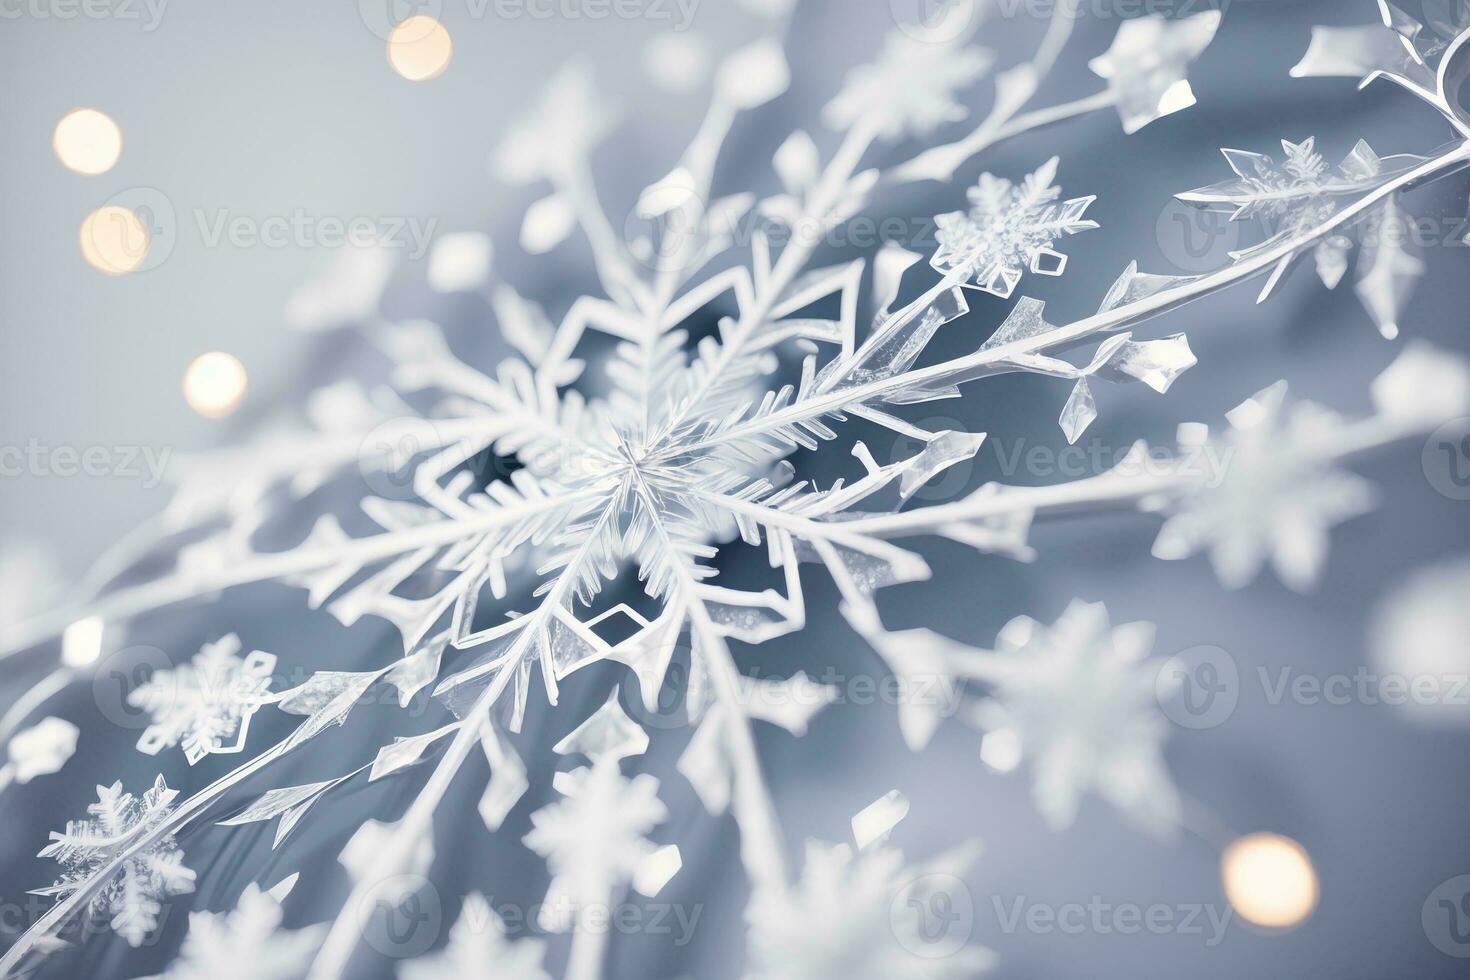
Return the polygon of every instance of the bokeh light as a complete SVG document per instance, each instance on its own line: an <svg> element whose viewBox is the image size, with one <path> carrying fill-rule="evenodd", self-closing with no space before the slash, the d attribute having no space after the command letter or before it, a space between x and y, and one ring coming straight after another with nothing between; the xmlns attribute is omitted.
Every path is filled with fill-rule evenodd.
<svg viewBox="0 0 1470 980"><path fill-rule="evenodd" d="M447 67L452 57L452 40L443 25L433 17L418 15L406 19L394 28L388 38L387 51L390 64L399 75L411 81L422 81L438 77Z"/></svg>
<svg viewBox="0 0 1470 980"><path fill-rule="evenodd" d="M142 220L130 209L115 205L106 205L92 212L84 219L79 232L79 247L84 260L95 269L107 275L117 276L132 272L140 266L147 256L149 244L149 232Z"/></svg>
<svg viewBox="0 0 1470 980"><path fill-rule="evenodd" d="M248 382L246 370L239 359L228 353L216 351L200 355L189 364L184 374L182 385L185 400L193 411L207 418L222 418L232 413L242 401Z"/></svg>
<svg viewBox="0 0 1470 980"><path fill-rule="evenodd" d="M122 146L122 133L117 123L104 113L92 108L80 108L67 113L57 124L53 133L52 146L57 157L64 166L75 172L87 175L99 175L111 169L120 157Z"/></svg>
<svg viewBox="0 0 1470 980"><path fill-rule="evenodd" d="M1316 908L1319 896L1319 881L1309 856L1301 845L1287 837L1269 833L1256 833L1237 839L1226 848L1221 859L1222 881L1228 900L1242 918L1255 925L1271 929L1292 929L1305 921Z"/></svg>

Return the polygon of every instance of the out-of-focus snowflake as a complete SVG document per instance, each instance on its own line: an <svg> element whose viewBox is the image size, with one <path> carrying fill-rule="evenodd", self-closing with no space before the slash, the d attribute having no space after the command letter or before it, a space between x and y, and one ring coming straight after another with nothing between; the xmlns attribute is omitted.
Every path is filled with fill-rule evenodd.
<svg viewBox="0 0 1470 980"><path fill-rule="evenodd" d="M11 740L8 747L9 762L0 767L0 789L11 781L23 785L38 776L51 774L60 770L74 753L80 732L76 725L56 717L47 717L33 726L18 733Z"/></svg>
<svg viewBox="0 0 1470 980"><path fill-rule="evenodd" d="M543 965L545 943L532 939L512 941L505 935L505 925L499 914L480 893L472 893L464 898L459 916L450 931L448 944L439 951L399 965L398 974L400 980L465 980L472 977L478 980L551 980Z"/></svg>
<svg viewBox="0 0 1470 980"><path fill-rule="evenodd" d="M1181 428L1181 446L1212 459L1212 470L1220 474L1218 483L1168 506L1169 516L1154 544L1154 556L1173 561L1207 550L1216 575L1227 588L1241 588L1253 580L1268 559L1285 585L1304 591L1316 582L1327 556L1329 529L1372 508L1377 496L1366 480L1337 466L1328 448L1343 425L1339 416L1309 402L1287 403L1285 382L1276 383L1228 413L1229 430L1212 440L1204 426L1193 424Z"/></svg>
<svg viewBox="0 0 1470 980"><path fill-rule="evenodd" d="M1104 605L1074 601L1051 627L1024 616L1012 620L998 635L997 656L980 671L991 689L990 697L975 706L973 719L984 731L1014 740L1031 766L1037 807L1054 829L1071 825L1084 792L1094 790L1148 830L1166 835L1178 826L1178 801L1163 760L1162 747L1170 726L1159 708L1155 687L1159 665L1145 660L1153 643L1153 624L1137 623L1111 626Z"/></svg>
<svg viewBox="0 0 1470 980"><path fill-rule="evenodd" d="M993 960L988 950L976 945L963 945L969 930L949 920L965 914L953 907L954 897L944 889L962 887L958 879L975 854L968 847L921 866L907 865L900 850L879 842L856 852L850 845L808 840L800 880L784 893L755 896L746 913L750 928L748 977L752 980L811 980L817 978L880 980L903 976L931 980L960 980L981 974ZM951 929L966 935L947 935Z"/></svg>
<svg viewBox="0 0 1470 980"><path fill-rule="evenodd" d="M906 134L926 136L942 124L963 119L968 113L956 94L977 80L989 67L993 59L988 52L968 44L931 44L900 32L889 33L877 62L856 67L849 74L841 91L824 109L824 120L833 128L845 130L860 124L870 126L884 139L897 139Z"/></svg>
<svg viewBox="0 0 1470 980"><path fill-rule="evenodd" d="M1055 157L1017 185L1006 179L983 173L977 185L968 191L971 210L936 217L938 247L930 263L943 273L963 272L982 290L1004 298L1010 297L1027 270L1039 275L1060 276L1065 270L1067 257L1051 247L1057 239L1099 227L1097 222L1082 217L1096 196L1069 199L1057 204L1062 191L1054 184L1060 160Z"/></svg>
<svg viewBox="0 0 1470 980"><path fill-rule="evenodd" d="M630 721L612 698L603 709L556 747L558 752L587 754L594 763L555 776L555 788L564 798L531 814L533 828L524 838L526 845L546 859L553 875L539 921L543 928L560 930L571 926L581 908L610 905L614 889L634 878L646 860L658 850L646 835L668 815L658 795L659 780L645 772L629 780L620 773L619 758L644 750L648 737Z"/></svg>
<svg viewBox="0 0 1470 980"><path fill-rule="evenodd" d="M98 801L88 807L90 819L67 822L64 832L51 832L51 841L37 856L56 859L64 873L54 885L31 892L43 896L62 897L90 884L99 872L121 859L121 864L89 901L95 914L110 916L110 926L133 947L140 946L158 924L164 899L194 891L195 872L183 864L184 855L171 835L162 835L140 847L133 846L167 820L177 791L168 788L161 774L141 799L123 791L121 782L97 787Z"/></svg>
<svg viewBox="0 0 1470 980"><path fill-rule="evenodd" d="M1368 650L1382 682L1394 677L1403 691L1399 699L1390 702L1415 720L1431 724L1462 727L1470 724L1470 649L1465 640L1470 634L1470 560L1449 561L1417 571L1380 601L1370 624ZM1388 684L1381 683L1383 697L1388 700Z"/></svg>
<svg viewBox="0 0 1470 980"><path fill-rule="evenodd" d="M304 975L321 940L325 927L315 926L297 930L280 929L283 916L281 902L294 886L298 876L293 874L269 890L263 890L255 883L248 885L231 912L190 912L189 929L178 956L163 975L163 980L297 980Z"/></svg>
<svg viewBox="0 0 1470 980"><path fill-rule="evenodd" d="M258 650L240 657L241 641L231 633L203 647L189 662L171 670L158 670L144 683L128 694L129 703L150 713L153 722L139 739L138 748L149 755L181 743L191 766L210 753L235 753L243 749L251 717L258 710L261 696L269 690L276 657Z"/></svg>

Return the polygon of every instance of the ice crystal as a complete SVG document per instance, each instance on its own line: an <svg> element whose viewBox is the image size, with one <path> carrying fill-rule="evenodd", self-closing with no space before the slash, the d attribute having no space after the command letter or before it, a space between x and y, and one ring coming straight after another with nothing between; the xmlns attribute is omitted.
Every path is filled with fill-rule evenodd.
<svg viewBox="0 0 1470 980"><path fill-rule="evenodd" d="M1342 430L1342 421L1333 413L1307 402L1287 403L1285 382L1279 382L1231 411L1227 433L1203 443L1204 429L1189 426L1185 438L1194 442L1202 473L1207 459L1218 468L1214 484L1170 507L1170 514L1154 545L1155 556L1173 560L1206 550L1217 574L1227 589L1248 585L1268 558L1284 583L1300 591L1313 586L1326 560L1329 529L1371 509L1377 496L1366 480L1336 466L1331 453L1323 451Z"/></svg>
<svg viewBox="0 0 1470 980"><path fill-rule="evenodd" d="M854 853L851 845L807 841L800 882L784 894L758 895L749 908L749 978L761 980L799 980L848 978L878 980L899 976L943 980L973 977L986 969L993 957L979 945L962 945L967 936L947 934L966 913L954 907L957 897L946 891L956 886L973 853L961 850L925 866L906 865L901 851L880 843Z"/></svg>
<svg viewBox="0 0 1470 980"><path fill-rule="evenodd" d="M448 945L443 950L398 965L399 980L461 980L472 976L481 980L550 980L550 976L543 967L544 943L537 940L512 941L506 938L504 922L482 894L472 893L464 898L459 916L450 932Z"/></svg>
<svg viewBox="0 0 1470 980"><path fill-rule="evenodd" d="M294 874L269 890L263 890L255 883L248 885L231 912L190 912L189 929L178 956L163 975L164 980L297 980L304 974L321 939L322 927L288 930L280 928L283 915L280 903L293 887L298 876Z"/></svg>
<svg viewBox="0 0 1470 980"><path fill-rule="evenodd" d="M956 94L977 80L992 63L989 53L965 44L936 45L895 30L887 36L879 61L853 69L839 94L825 107L824 118L830 127L846 131L860 123L873 127L882 138L895 139L906 134L927 136L942 124L963 119L968 114Z"/></svg>
<svg viewBox="0 0 1470 980"><path fill-rule="evenodd" d="M242 658L239 638L232 634L206 645L188 663L171 670L157 670L147 681L128 694L129 703L148 712L153 720L138 741L139 750L152 755L180 743L191 766L208 754L238 752L243 749L251 716L258 710L260 698L269 688L276 657L258 650Z"/></svg>
<svg viewBox="0 0 1470 980"><path fill-rule="evenodd" d="M1127 21L1121 26L1110 50L1089 63L1093 71L1108 82L1126 132L1131 134L1159 118L1195 105L1194 92L1186 76L1187 69L1208 47L1220 25L1222 15L1217 11L1207 11L1174 21L1156 17L1143 17Z"/></svg>
<svg viewBox="0 0 1470 980"><path fill-rule="evenodd" d="M194 891L195 872L183 864L184 856L171 835L156 833L166 822L177 791L170 790L160 775L140 799L123 791L121 782L97 787L98 802L88 806L89 820L68 821L64 831L50 833L51 841L37 856L54 858L63 867L63 875L53 886L33 891L37 895L62 897L101 881L88 903L95 913L110 917L110 926L132 946L140 946L159 923L165 899Z"/></svg>
<svg viewBox="0 0 1470 980"><path fill-rule="evenodd" d="M1011 621L999 634L996 657L986 671L991 690L989 698L975 707L973 718L984 730L1014 738L1031 767L1038 809L1053 827L1065 827L1074 820L1083 792L1094 789L1142 825L1157 832L1170 832L1178 821L1178 802L1163 761L1162 745L1170 726L1160 711L1154 686L1160 665L1145 660L1153 641L1153 627L1145 622L1112 627L1103 605L1074 601L1051 627L1024 616Z"/></svg>
<svg viewBox="0 0 1470 980"><path fill-rule="evenodd" d="M944 273L962 272L981 289L1006 299L1011 296L1026 271L1047 276L1061 276L1065 270L1066 256L1051 247L1060 238L1097 228L1099 224L1083 217L1096 196L1069 199L1058 204L1062 192L1054 184L1060 160L1055 157L1017 185L1003 178L982 174L977 185L968 191L970 210L936 217L938 247L930 263Z"/></svg>

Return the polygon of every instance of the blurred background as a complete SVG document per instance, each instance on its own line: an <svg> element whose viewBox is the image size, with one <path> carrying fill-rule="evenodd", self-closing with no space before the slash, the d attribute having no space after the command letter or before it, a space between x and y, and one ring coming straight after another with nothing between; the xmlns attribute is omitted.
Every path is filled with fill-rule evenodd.
<svg viewBox="0 0 1470 980"><path fill-rule="evenodd" d="M458 0L424 4L453 37L453 58L438 78L410 83L385 57L381 3L111 3L104 17L30 0L6 7L0 25L0 180L8 190L0 232L0 447L105 447L106 472L66 476L29 467L0 479L0 562L10 555L0 607L22 610L50 561L60 584L75 580L109 544L164 508L170 491L148 464L225 445L283 417L298 417L311 387L373 364L353 333L292 330L285 313L298 287L331 265L334 223L400 229L402 247L383 299L384 316L433 319L484 368L507 353L482 296L440 294L427 286L427 241L459 230L491 233L496 274L547 305L554 318L596 283L580 240L533 259L515 244L522 211L540 192L497 184L486 163L512 121L559 65L576 56L590 64L621 125L593 159L613 225L675 160L700 119L708 91L687 51L727 52L769 30L773 1L671 0L637 17L590 17L575 3L544 18ZM981 647L1015 614L1052 622L1073 596L1107 603L1115 622L1157 622L1157 656L1208 644L1226 650L1243 678L1235 712L1208 730L1176 730L1167 758L1207 837L1273 830L1303 843L1321 880L1321 905L1301 928L1271 935L1233 919L1218 937L1205 910L1224 910L1215 848L1192 836L1161 846L1091 799L1073 829L1054 835L1039 823L1025 775L987 772L973 730L949 723L921 755L904 751L891 709L847 704L822 713L804 740L762 731L761 750L789 840L844 840L851 815L893 787L914 803L894 842L918 858L977 836L987 849L967 877L975 941L998 952L998 977L1454 977L1465 969L1428 934L1420 913L1437 885L1470 870L1470 729L1427 728L1389 705L1270 703L1264 676L1350 674L1370 661L1364 637L1379 599L1419 567L1470 553L1469 505L1435 491L1416 445L1404 445L1357 468L1383 491L1380 509L1334 532L1330 569L1315 594L1297 597L1266 576L1240 593L1223 593L1204 561L1164 564L1148 557L1156 523L1141 517L1080 518L1036 529L1040 561L1026 566L929 545L936 582L888 589L881 604L890 628L924 625ZM1449 137L1442 120L1391 86L1288 77L1316 24L1361 25L1379 16L1373 0L1236 0L1191 77L1199 105L1125 138L1110 111L1010 140L961 170L953 186L919 185L885 201L885 214L930 215L958 208L980 170L1017 178L1057 154L1065 197L1094 193L1100 230L1070 241L1067 278L1025 283L1058 323L1090 312L1131 257L1147 271L1185 275L1224 264L1226 243L1199 240L1169 196L1228 177L1220 146L1268 152L1311 135L1334 164L1364 137L1381 153L1429 153ZM1164 398L1130 388L1105 391L1090 439L1114 449L1141 437L1167 445L1180 421L1210 421L1273 381L1349 415L1368 412L1367 384L1413 336L1464 352L1468 253L1445 237L1393 343L1381 339L1347 285L1330 293L1302 267L1261 307L1250 284L1155 322L1149 336L1185 330L1200 361ZM655 741L648 766L669 771L669 838L686 840L675 900L697 902L705 913L691 943L638 935L613 942L610 976L738 976L744 884L729 822L709 822L671 768L680 745ZM873 57L895 17L889 0L801 4L786 32L793 79L788 95L738 124L717 171L716 191L775 189L769 156L793 128L806 127L831 151L817 117L848 69ZM342 669L395 642L377 621L346 630L303 608L299 591L262 585L143 626L148 643L184 652L227 628L291 661ZM79 812L94 780L136 782L172 762L84 744L86 786L37 786L0 836L0 880L7 900L49 880L50 866L30 858L59 813ZM1063 395L1037 377L990 381L943 412L993 437L963 479L1012 479L1000 457L1019 441L1061 447L1054 419ZM752 671L872 670L871 656L836 615L834 589L812 577L808 631L741 654ZM529 806L492 842L477 824L474 786L461 793L464 860L445 896L477 888L534 902L545 873L517 847ZM1201 907L1201 933L1007 928L1020 904ZM280 854L264 881L307 867L292 925L324 919L341 895L334 858L353 821L340 812ZM1108 48L1123 12L1203 10L1204 1L1090 4L1038 106L1096 92L1086 61ZM77 230L91 212L115 202L145 212L154 244L142 269L105 276L80 253ZM51 144L56 123L78 106L103 110L122 131L121 157L104 174L85 176L62 167ZM225 908L270 848L206 826L182 842L215 855L194 907ZM183 931L181 919L156 949L90 948L57 967L76 975L135 976L156 968ZM977 34L1006 67L1035 49L1051 5L1022 3ZM579 672L557 719L539 710L526 729L544 748L603 699L622 669ZM190 365L207 352L229 353L248 379L237 404L189 403L183 382ZM1408 195L1409 211L1457 228L1470 184L1462 174ZM216 234L236 218L257 229L278 218L295 228L275 243ZM404 806L408 789L375 787L345 797L372 808ZM92 690L59 699L55 714L97 714ZM1008 306L996 302L975 314L976 332L998 325ZM330 756L301 762L297 778L343 766ZM169 772L170 785L202 785L212 770ZM991 87L974 88L971 120L986 111ZM237 380L234 363L204 365Z"/></svg>

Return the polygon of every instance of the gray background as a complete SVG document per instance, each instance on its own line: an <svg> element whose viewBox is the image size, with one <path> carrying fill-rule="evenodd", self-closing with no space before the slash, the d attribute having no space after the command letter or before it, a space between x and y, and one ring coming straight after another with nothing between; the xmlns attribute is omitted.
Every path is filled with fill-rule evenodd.
<svg viewBox="0 0 1470 980"><path fill-rule="evenodd" d="M154 186L186 210L434 217L440 230L493 229L500 271L558 312L591 283L581 245L528 261L513 246L521 209L538 194L503 190L487 177L485 157L520 104L572 51L591 60L626 124L596 158L610 213L623 214L641 186L666 171L699 116L699 98L658 95L635 70L637 45L659 27L643 23L471 19L451 0L442 15L456 42L455 62L441 79L415 86L396 78L352 5L175 3L152 33L131 22L0 21L5 217L0 235L4 346L0 441L198 448L224 442L255 419L298 406L305 384L369 361L351 338L302 338L283 327L279 309L321 251L205 248L191 219L167 263L144 274L105 280L76 256L75 227L85 213L125 187ZM1268 705L1256 666L1327 675L1366 663L1362 628L1377 597L1422 563L1468 550L1466 506L1435 494L1419 468L1420 445L1402 445L1359 468L1383 489L1383 507L1334 533L1331 568L1315 595L1295 597L1268 577L1238 594L1222 593L1203 561L1163 564L1147 557L1156 522L1140 517L1081 518L1036 529L1042 561L1025 567L938 544L923 548L941 584L898 587L883 596L888 625L923 625L982 646L1016 613L1053 620L1073 595L1108 603L1115 620L1159 623L1158 654L1211 643L1230 651L1246 681L1237 711L1215 730L1174 733L1168 759L1178 786L1232 831L1277 830L1303 842L1322 876L1323 904L1303 929L1266 937L1235 921L1216 949L1199 936L1004 934L991 902L1221 903L1214 850L1191 837L1165 846L1129 831L1107 807L1089 800L1072 830L1053 835L1039 823L1024 772L997 778L979 767L975 733L952 723L917 757L903 750L890 709L847 705L823 713L805 740L762 729L760 746L794 856L803 837L844 840L851 814L895 786L915 803L894 841L917 858L979 836L987 851L968 876L975 939L1001 953L1000 977L1450 977L1465 971L1430 945L1419 922L1422 902L1439 882L1470 870L1463 820L1470 803L1465 735L1419 729L1385 706ZM1289 80L1314 23L1363 24L1377 16L1371 1L1241 2L1192 76L1201 105L1125 139L1109 113L1012 141L961 172L953 188L918 188L886 204L886 213L924 216L961 206L962 188L981 169L1017 176L1057 152L1067 194L1097 193L1100 230L1070 241L1068 278L1026 283L1056 322L1088 313L1130 256L1150 271L1194 271L1169 231L1168 195L1227 177L1218 145L1266 151L1313 133L1334 162L1364 136L1381 152L1429 152L1448 136L1442 122L1390 87L1356 93L1350 80ZM1272 380L1347 413L1367 411L1366 382L1394 356L1345 287L1329 295L1303 267L1261 308L1248 285L1150 325L1150 335L1186 330L1201 362L1166 396L1107 389L1091 437L1117 447L1141 436L1166 443L1179 420L1211 421ZM652 935L618 938L608 960L613 976L736 976L744 889L730 821L707 821L672 764L686 736L656 736L645 767L661 776L672 815L658 838L683 844L686 864L665 898L703 905L697 941L684 948ZM333 856L367 809L384 819L408 804L419 775L347 791L271 860L267 831L196 828L183 837L193 865L210 868L183 907L226 908L246 882L305 869L289 924L326 918L345 887ZM770 189L769 154L793 126L808 125L845 68L868 57L891 22L887 3L808 3L793 24L793 92L738 127L719 171L720 187ZM234 591L223 606L149 618L134 638L183 655L226 628L293 663L342 669L382 662L396 641L377 620L344 630L282 586ZM35 784L3 802L25 808L0 837L5 898L49 880L47 863L29 860L47 830L86 805L92 781L140 782L159 769L187 790L230 768L228 756L187 770L177 756L138 757L123 739L85 738L70 779ZM127 479L0 481L0 531L50 540L70 574L167 498ZM473 812L480 785L466 776L437 821L445 915L470 887L510 902L534 903L546 884L539 862L514 843L529 825L524 804L492 841ZM833 611L833 589L809 575L807 632L740 655L751 670L873 672L874 662ZM1053 420L1066 391L1043 379L1008 378L984 383L947 413L1005 440L1061 445ZM1460 350L1469 287L1463 250L1435 248L1425 256L1431 271L1405 318L1405 332ZM251 372L250 404L234 423L206 423L184 409L177 378L192 355L218 347L238 354ZM125 153L112 173L87 179L62 170L49 151L50 127L75 104L102 107L123 126ZM427 293L422 268L409 265L388 296L388 310L438 318L461 349L496 355L493 324L480 306ZM585 670L568 682L560 711L533 710L520 747L545 797L549 745L601 701L622 670ZM136 953L106 939L50 964L60 975L134 976L153 970L182 934L181 915L156 947ZM254 788L327 776L362 761L366 726L404 732L385 708ZM1040 105L1095 91L1084 61L1108 47L1114 21L1084 22ZM734 7L704 0L694 28L723 47L754 33L754 20ZM1461 176L1409 196L1410 210L1451 220L1463 214L1467 181ZM51 710L107 732L103 690L72 689ZM940 340L947 353L1000 323L1007 304L993 303ZM1039 29L1023 20L999 35L1003 64ZM969 486L1001 474L989 448L968 473ZM262 718L259 745L285 730ZM822 474L846 471L839 459L812 463ZM366 976L384 967L366 953L357 964Z"/></svg>

